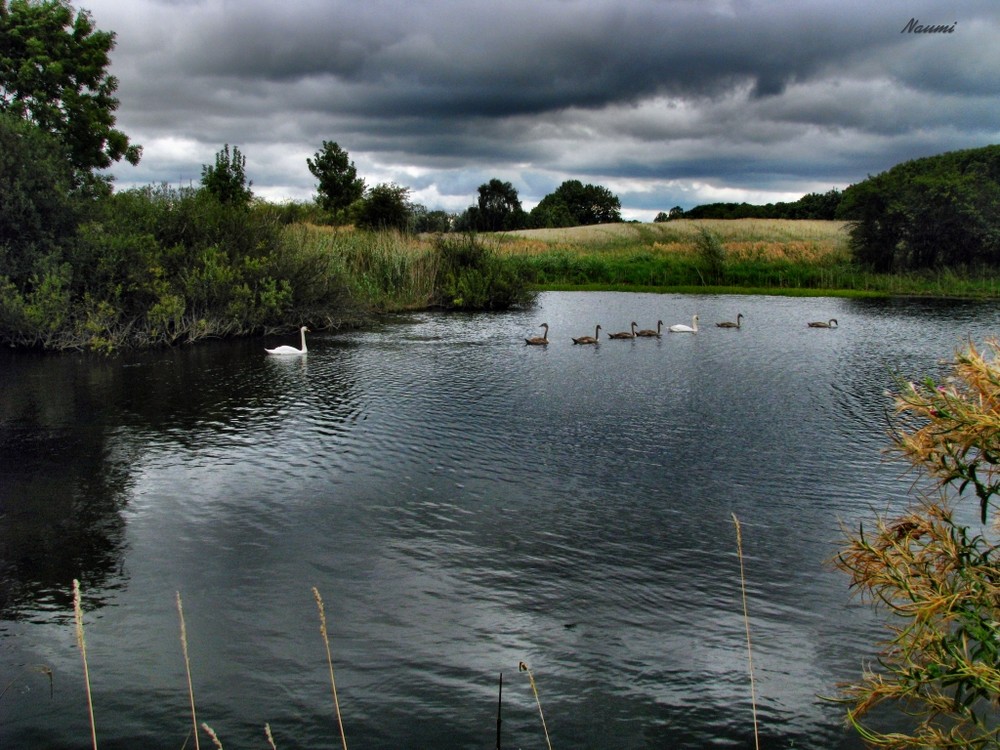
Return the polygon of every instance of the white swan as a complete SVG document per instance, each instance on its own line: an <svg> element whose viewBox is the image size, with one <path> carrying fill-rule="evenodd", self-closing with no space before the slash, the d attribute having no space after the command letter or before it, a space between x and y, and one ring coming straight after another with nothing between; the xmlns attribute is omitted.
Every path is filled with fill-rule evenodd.
<svg viewBox="0 0 1000 750"><path fill-rule="evenodd" d="M305 326L300 326L301 344L301 350L291 346L285 345L270 349L265 348L266 353L273 355L303 355L307 354L306 338L305 335L310 330Z"/></svg>
<svg viewBox="0 0 1000 750"><path fill-rule="evenodd" d="M698 315L694 315L692 319L692 326L690 326L679 324L673 325L668 328L669 332L690 333L698 333Z"/></svg>

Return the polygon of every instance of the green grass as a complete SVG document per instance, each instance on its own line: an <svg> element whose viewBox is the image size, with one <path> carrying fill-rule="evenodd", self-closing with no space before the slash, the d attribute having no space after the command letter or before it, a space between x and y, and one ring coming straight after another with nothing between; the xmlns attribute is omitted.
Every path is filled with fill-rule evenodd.
<svg viewBox="0 0 1000 750"><path fill-rule="evenodd" d="M500 253L525 269L529 281L536 290L608 290L695 293L761 293L794 296L906 296L1000 298L1000 278L990 270L970 271L944 270L929 273L873 274L853 264L848 244L847 225L841 221L741 220L670 221L659 224L622 224L513 232L500 236Z"/></svg>

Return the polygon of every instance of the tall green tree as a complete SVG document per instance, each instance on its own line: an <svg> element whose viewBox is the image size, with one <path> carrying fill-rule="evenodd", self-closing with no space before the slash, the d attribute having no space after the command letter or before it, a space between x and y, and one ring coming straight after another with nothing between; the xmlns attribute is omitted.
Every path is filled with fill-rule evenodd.
<svg viewBox="0 0 1000 750"><path fill-rule="evenodd" d="M584 185L580 180L566 180L554 192L544 197L532 212L533 223L539 226L567 226L622 222L620 200L607 188L590 184ZM551 221L554 217L560 224L547 224L542 222Z"/></svg>
<svg viewBox="0 0 1000 750"><path fill-rule="evenodd" d="M365 187L364 179L358 178L355 165L349 158L348 153L335 142L323 141L322 149L315 154L313 159L307 159L307 164L310 171L319 182L317 200L323 209L333 213L343 210L362 197Z"/></svg>
<svg viewBox="0 0 1000 750"><path fill-rule="evenodd" d="M94 172L122 159L136 165L141 157L141 146L131 144L125 133L115 128L115 113L120 102L115 96L118 80L108 73L109 55L115 44L115 33L97 30L88 12L75 12L67 0L0 0L0 111L30 122L45 132L53 134L62 143L66 157L75 170L77 184L101 182Z"/></svg>
<svg viewBox="0 0 1000 750"><path fill-rule="evenodd" d="M852 222L850 243L855 260L875 270L889 272L954 267L1000 267L1000 145L979 148L957 151L905 162L848 188L838 206L838 216Z"/></svg>
<svg viewBox="0 0 1000 750"><path fill-rule="evenodd" d="M409 188L389 183L390 184L380 184L368 190L360 206L356 220L356 225L361 228L373 230L392 229L402 231L406 230L410 222L411 214L411 207L408 199L409 193Z"/></svg>
<svg viewBox="0 0 1000 750"><path fill-rule="evenodd" d="M73 170L63 157L59 140L36 127L8 114L0 113L0 278L6 277L22 288L46 260L60 257L59 249L75 232L78 215L77 203L72 194Z"/></svg>
<svg viewBox="0 0 1000 750"><path fill-rule="evenodd" d="M494 178L478 188L479 195L477 209L473 214L476 229L483 231L503 231L521 228L525 225L526 216L521 206L517 191L511 183Z"/></svg>
<svg viewBox="0 0 1000 750"><path fill-rule="evenodd" d="M227 143L222 151L217 152L214 166L203 164L201 182L204 188L214 195L222 204L239 207L247 207L252 197L251 182L247 181L245 168L246 158L235 145L231 153Z"/></svg>

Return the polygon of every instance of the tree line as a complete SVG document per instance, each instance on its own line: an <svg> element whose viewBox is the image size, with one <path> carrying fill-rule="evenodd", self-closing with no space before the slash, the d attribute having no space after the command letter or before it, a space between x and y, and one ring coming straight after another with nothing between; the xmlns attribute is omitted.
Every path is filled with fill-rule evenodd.
<svg viewBox="0 0 1000 750"><path fill-rule="evenodd" d="M691 219L748 219L833 220L837 218L837 211L843 196L842 192L835 188L825 193L810 193L793 202L782 202L759 205L745 203L729 203L721 202L699 205L685 211L679 206L673 208L668 212L660 212L653 221L662 222L680 218Z"/></svg>
<svg viewBox="0 0 1000 750"><path fill-rule="evenodd" d="M477 202L458 214L430 210L409 200L410 188L392 184L383 184L367 189L348 153L338 143L323 141L322 148L306 163L318 182L317 204L323 212L322 220L336 224L350 224L365 229L392 229L416 232L495 232L529 228L565 227L622 221L620 199L605 187L567 179L529 212L523 209L518 192L512 183L495 178L479 186Z"/></svg>
<svg viewBox="0 0 1000 750"><path fill-rule="evenodd" d="M685 211L678 206L655 217L657 222L675 219L834 219L849 222L851 256L858 266L879 273L899 273L946 269L959 270L995 269L1000 266L1000 145L990 145L906 161L842 190L808 194L796 202L761 205L726 203L705 204Z"/></svg>

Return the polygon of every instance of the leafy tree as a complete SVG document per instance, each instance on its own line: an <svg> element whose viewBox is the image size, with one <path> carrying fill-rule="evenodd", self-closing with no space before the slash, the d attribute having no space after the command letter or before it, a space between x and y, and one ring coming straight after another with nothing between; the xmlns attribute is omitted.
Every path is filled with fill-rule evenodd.
<svg viewBox="0 0 1000 750"><path fill-rule="evenodd" d="M310 171L319 181L317 202L326 210L334 213L343 210L362 197L365 187L364 180L357 177L357 170L345 151L335 142L323 141L322 149L315 154L313 159L307 159L307 164Z"/></svg>
<svg viewBox="0 0 1000 750"><path fill-rule="evenodd" d="M848 188L838 208L838 216L852 222L851 247L856 260L878 271L899 271L968 266L1000 266L1000 145L988 147L958 151L906 162Z"/></svg>
<svg viewBox="0 0 1000 750"><path fill-rule="evenodd" d="M564 226L586 225L621 222L620 207L620 200L604 187L589 184L585 185L578 180L567 180L552 193L544 197L532 212L539 215L562 216L572 216L572 224L560 224Z"/></svg>
<svg viewBox="0 0 1000 750"><path fill-rule="evenodd" d="M995 510L1000 488L1000 402L1000 368L997 364L1000 346L992 340L988 358L971 346L955 358L953 376L941 382L902 383L896 401L894 447L932 487L903 516L883 518L848 535L836 565L851 576L851 586L875 607L890 614L889 637L882 645L876 668L866 670L861 680L844 688L842 698L848 706L848 718L868 745L889 748L994 748L1000 745L1000 727L995 719L1000 690L1000 626L996 613L1000 594L1000 560L995 531L984 528L990 509ZM881 733L862 723L868 711L882 704L896 706L914 721L908 732ZM968 495L974 495L983 529L978 534L958 521L955 506Z"/></svg>
<svg viewBox="0 0 1000 750"><path fill-rule="evenodd" d="M7 277L20 288L27 282L41 260L57 254L74 234L78 216L78 207L71 195L73 171L63 157L61 146L58 140L35 126L7 114L0 113L0 277Z"/></svg>
<svg viewBox="0 0 1000 750"><path fill-rule="evenodd" d="M127 135L114 127L118 99L114 96L119 81L107 72L110 51L114 48L114 33L96 30L89 13L82 11L75 14L66 0L0 0L0 111L30 122L58 138L65 150L65 156L76 171L75 181L79 184L102 184L107 178L96 178L92 171L106 168L123 158L136 165L141 157L141 147L130 144Z"/></svg>
<svg viewBox="0 0 1000 750"><path fill-rule="evenodd" d="M479 196L476 211L472 213L476 230L483 231L504 231L521 228L525 225L525 217L517 191L511 183L494 178L478 188Z"/></svg>
<svg viewBox="0 0 1000 750"><path fill-rule="evenodd" d="M234 146L231 154L228 143L216 154L215 165L203 165L201 183L206 190L217 198L221 204L239 207L248 207L252 196L250 188L253 182L247 182L245 169L246 157Z"/></svg>
<svg viewBox="0 0 1000 750"><path fill-rule="evenodd" d="M411 228L414 233L446 233L450 231L453 217L446 212L441 210L429 211L424 205L414 203L411 207Z"/></svg>
<svg viewBox="0 0 1000 750"><path fill-rule="evenodd" d="M679 206L675 206L668 211L670 212L659 212L654 219L654 223L660 223L684 217L684 212L683 208Z"/></svg>
<svg viewBox="0 0 1000 750"><path fill-rule="evenodd" d="M536 206L529 214L529 225L533 228L550 228L571 227L577 225L576 218L565 204L561 203L545 202L543 198L543 202Z"/></svg>
<svg viewBox="0 0 1000 750"><path fill-rule="evenodd" d="M361 202L355 224L360 228L373 230L392 229L403 231L407 229L411 214L411 207L408 200L410 189L390 183L383 183L369 189Z"/></svg>

